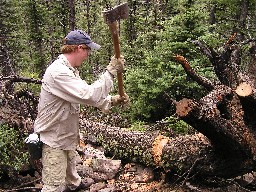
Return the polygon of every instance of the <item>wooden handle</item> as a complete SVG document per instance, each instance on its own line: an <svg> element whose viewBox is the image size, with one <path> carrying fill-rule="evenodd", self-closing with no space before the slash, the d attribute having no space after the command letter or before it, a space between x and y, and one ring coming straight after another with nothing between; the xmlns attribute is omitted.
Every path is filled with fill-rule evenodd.
<svg viewBox="0 0 256 192"><path fill-rule="evenodd" d="M110 23L109 24L109 28L112 35L112 40L113 40L115 56L116 58L120 58L120 45L118 32L117 27L117 21L114 22ZM124 96L124 95L123 78L122 73L117 73L118 87L119 94L120 96Z"/></svg>

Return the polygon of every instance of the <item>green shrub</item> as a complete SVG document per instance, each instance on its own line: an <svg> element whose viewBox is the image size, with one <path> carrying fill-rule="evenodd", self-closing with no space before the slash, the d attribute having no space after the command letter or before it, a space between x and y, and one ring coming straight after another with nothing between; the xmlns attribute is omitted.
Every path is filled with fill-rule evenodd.
<svg viewBox="0 0 256 192"><path fill-rule="evenodd" d="M171 116L165 119L165 123L169 124L168 125L168 127L170 127L175 133L180 134L188 134L193 131L195 130L188 124L182 120L179 120L178 118Z"/></svg>
<svg viewBox="0 0 256 192"><path fill-rule="evenodd" d="M8 169L8 175L11 176L15 171L19 171L21 167L24 163L28 162L28 152L23 149L25 149L24 144L24 138L19 137L19 132L17 131L13 128L9 127L5 124L1 124L0 127L0 179L2 174L2 173L7 172Z"/></svg>
<svg viewBox="0 0 256 192"><path fill-rule="evenodd" d="M135 122L131 125L130 130L133 131L142 131L142 132L146 130L145 123L142 121L139 121Z"/></svg>

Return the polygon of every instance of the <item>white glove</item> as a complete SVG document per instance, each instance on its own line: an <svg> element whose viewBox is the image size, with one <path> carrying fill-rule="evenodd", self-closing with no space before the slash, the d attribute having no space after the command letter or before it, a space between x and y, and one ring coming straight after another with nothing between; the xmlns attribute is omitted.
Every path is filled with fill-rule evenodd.
<svg viewBox="0 0 256 192"><path fill-rule="evenodd" d="M113 106L119 105L122 104L120 105L125 105L129 104L130 100L128 95L125 93L124 96L121 97L120 95L116 95L111 97L111 101Z"/></svg>
<svg viewBox="0 0 256 192"><path fill-rule="evenodd" d="M120 58L116 59L118 58L115 58L115 56L112 56L111 60L108 66L107 65L107 69L109 72L110 73L114 76L118 75L116 74L119 73L123 72L124 68L124 66L125 60L123 56L121 54Z"/></svg>

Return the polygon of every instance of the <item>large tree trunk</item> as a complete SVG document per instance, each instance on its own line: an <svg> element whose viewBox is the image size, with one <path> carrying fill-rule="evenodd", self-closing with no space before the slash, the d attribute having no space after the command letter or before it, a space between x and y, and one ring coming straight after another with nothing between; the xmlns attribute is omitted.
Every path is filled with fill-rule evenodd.
<svg viewBox="0 0 256 192"><path fill-rule="evenodd" d="M102 124L88 121L88 120L81 119L80 124L87 142L91 142L101 144L108 154L121 159L134 162L139 162L152 167L161 168L168 172L177 173L181 175L197 175L197 177L207 177L211 176L229 177L246 172L251 170L253 166L253 162L237 157L235 158L231 156L224 158L216 152L208 140L203 134L199 133L192 135L185 135L172 138L166 137L158 133L158 131L154 132L145 132L131 131L126 129L122 129L118 127L112 127Z"/></svg>
<svg viewBox="0 0 256 192"><path fill-rule="evenodd" d="M207 47L200 42L195 42L200 48L203 53L208 57L212 64L218 79L215 83L197 74L191 67L188 61L183 56L176 56L176 58L182 65L187 74L199 84L205 87L209 92L206 96L197 101L188 99L183 99L179 102L175 101L177 115L183 120L189 124L208 138L214 149L216 154L219 154L224 160L231 157L235 160L240 159L240 161L248 160L255 163L256 157L256 138L255 133L256 123L256 118L255 73L251 73L251 70L255 68L255 62L247 63L249 71L241 71L240 66L246 64L241 62L242 52L241 50L243 45L254 42L254 39L243 42L238 45L234 45L233 41L236 35L235 33L226 43L224 46L223 52L218 53L211 48ZM252 61L255 60L254 46L251 45Z"/></svg>

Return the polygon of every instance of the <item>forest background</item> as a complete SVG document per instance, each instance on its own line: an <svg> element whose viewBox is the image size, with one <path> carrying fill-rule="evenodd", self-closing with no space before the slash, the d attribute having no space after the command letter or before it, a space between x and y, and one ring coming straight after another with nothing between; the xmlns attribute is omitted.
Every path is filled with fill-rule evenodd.
<svg viewBox="0 0 256 192"><path fill-rule="evenodd" d="M166 94L177 101L183 98L199 98L206 93L204 89L189 79L181 66L173 59L176 54L182 55L188 59L194 69L200 74L210 79L215 78L210 62L202 55L193 43L194 40L199 40L215 48L224 44L230 36L235 33L239 34L236 40L242 41L256 37L256 0L144 0L127 0L130 10L128 19L119 22L120 34L121 54L126 58L126 70L124 74L124 84L126 93L130 96L131 102L130 107L123 109L115 108L111 116L100 113L94 108L86 107L86 112L89 116L95 113L97 118L105 119L106 123L114 124L121 127L130 127L143 130L143 125L163 122L167 124L178 132L187 132L187 125L175 119L175 108L166 101ZM100 50L93 53L81 68L81 77L89 83L93 82L106 67L110 58L114 54L111 36L107 24L103 21L102 11L124 2L119 0L54 0L1 0L0 5L0 60L1 64L0 77L4 77L16 75L22 77L41 79L47 66L59 55L63 39L70 30L81 29L88 32L93 40L102 46ZM17 145L23 142L24 137L17 138L14 130L1 123L0 135L1 167L10 166L17 170L27 156L19 151L21 145ZM40 85L18 83L15 89L30 89L37 95L40 90ZM244 62L243 70L248 69L248 58L241 58ZM244 47L245 51L251 47Z"/></svg>

